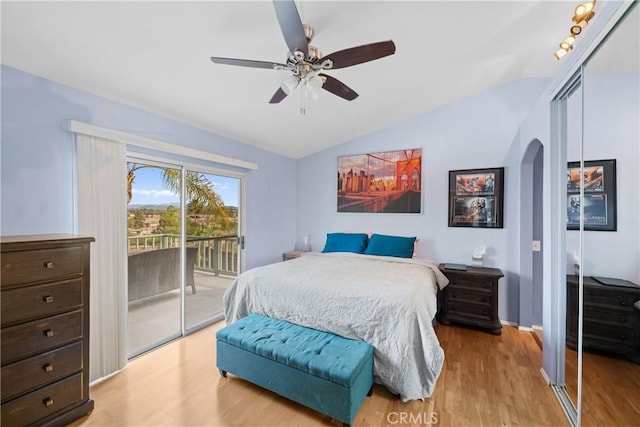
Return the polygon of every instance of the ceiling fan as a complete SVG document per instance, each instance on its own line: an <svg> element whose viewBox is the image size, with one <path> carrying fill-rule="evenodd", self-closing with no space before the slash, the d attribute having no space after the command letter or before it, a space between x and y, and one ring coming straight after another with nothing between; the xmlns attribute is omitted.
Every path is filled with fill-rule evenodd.
<svg viewBox="0 0 640 427"><path fill-rule="evenodd" d="M281 102L285 98L297 87L301 85L310 93L312 98L317 98L317 89L322 88L350 102L359 96L355 91L340 81L322 72L323 71L348 67L385 57L395 53L395 44L391 40L363 45L342 50L323 56L319 49L308 43L313 39L314 32L311 26L302 24L297 8L293 0L274 0L273 2L277 18L287 45L289 49L289 54L285 63L216 57L210 57L214 63L248 67L291 71L292 75L283 81L280 88L275 92L269 102L273 104ZM300 112L305 114L304 105Z"/></svg>

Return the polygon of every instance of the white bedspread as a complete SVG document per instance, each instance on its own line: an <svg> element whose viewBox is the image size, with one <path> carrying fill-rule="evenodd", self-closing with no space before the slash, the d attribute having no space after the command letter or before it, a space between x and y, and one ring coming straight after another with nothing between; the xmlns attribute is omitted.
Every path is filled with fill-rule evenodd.
<svg viewBox="0 0 640 427"><path fill-rule="evenodd" d="M383 257L344 253L315 254L311 253L296 259L252 269L240 275L227 290L224 296L225 318L230 324L250 314L255 313L370 343L374 348L374 382L385 385L392 393L399 394L402 401L430 397L444 362L444 353L439 344L431 323L437 311L436 296L437 286L444 287L449 282L434 264L426 260Z"/></svg>

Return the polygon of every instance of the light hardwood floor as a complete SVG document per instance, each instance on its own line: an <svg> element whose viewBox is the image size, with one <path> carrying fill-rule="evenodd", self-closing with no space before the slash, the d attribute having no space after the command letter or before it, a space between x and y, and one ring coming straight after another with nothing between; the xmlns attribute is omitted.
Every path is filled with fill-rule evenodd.
<svg viewBox="0 0 640 427"><path fill-rule="evenodd" d="M93 414L74 422L74 426L341 426L340 422L294 403L233 376L221 378L215 366L215 331L224 326L221 322L134 360L120 373L91 387L91 397L96 401ZM354 426L416 425L463 426L568 426L559 403L540 375L541 351L529 332L519 332L515 327L504 327L502 336L494 336L480 331L453 326L437 325L436 331L445 353L446 361L432 397L423 401L401 402L380 385L374 386L374 395L366 399L354 422Z"/></svg>

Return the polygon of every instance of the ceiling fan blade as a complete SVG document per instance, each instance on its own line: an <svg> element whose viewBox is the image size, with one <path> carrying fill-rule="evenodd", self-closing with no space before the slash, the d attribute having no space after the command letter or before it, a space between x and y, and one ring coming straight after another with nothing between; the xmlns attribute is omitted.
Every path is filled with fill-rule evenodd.
<svg viewBox="0 0 640 427"><path fill-rule="evenodd" d="M336 69L343 68L374 60L394 54L396 49L393 41L389 40L390 41L379 42L355 47L335 52L325 56L322 59L323 62L328 59L332 61L334 65L329 69Z"/></svg>
<svg viewBox="0 0 640 427"><path fill-rule="evenodd" d="M340 97L349 101L356 99L360 95L340 81L330 76L321 73L320 75L326 79L322 87L324 89Z"/></svg>
<svg viewBox="0 0 640 427"><path fill-rule="evenodd" d="M257 68L274 69L278 70L282 70L287 69L287 65L273 62L261 61L250 60L230 58L215 57L211 57L211 61L215 63L222 64L238 66Z"/></svg>
<svg viewBox="0 0 640 427"><path fill-rule="evenodd" d="M305 57L308 55L308 44L303 25L296 6L293 0L274 0L273 2L277 18L287 45L291 53L295 53L298 50L303 52Z"/></svg>
<svg viewBox="0 0 640 427"><path fill-rule="evenodd" d="M283 99L287 97L287 95L283 90L282 88L279 88L274 94L268 103L273 104L278 103L282 101Z"/></svg>

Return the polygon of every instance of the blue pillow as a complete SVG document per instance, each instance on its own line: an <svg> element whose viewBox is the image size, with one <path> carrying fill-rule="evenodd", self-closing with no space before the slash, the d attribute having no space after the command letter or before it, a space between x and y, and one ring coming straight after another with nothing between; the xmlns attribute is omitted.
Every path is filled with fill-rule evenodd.
<svg viewBox="0 0 640 427"><path fill-rule="evenodd" d="M373 234L366 249L365 254L370 255L374 255L389 256L407 258L412 258L414 250L414 244L417 237L407 237Z"/></svg>
<svg viewBox="0 0 640 427"><path fill-rule="evenodd" d="M328 233L325 246L322 252L324 253L333 252L350 252L362 254L364 253L367 247L368 235L364 233Z"/></svg>

